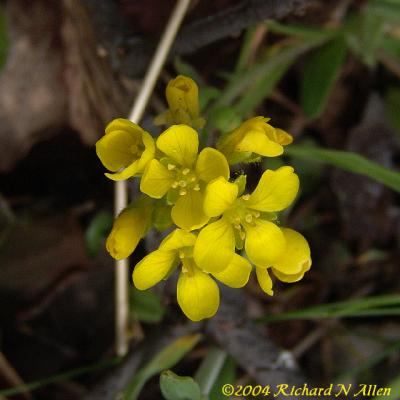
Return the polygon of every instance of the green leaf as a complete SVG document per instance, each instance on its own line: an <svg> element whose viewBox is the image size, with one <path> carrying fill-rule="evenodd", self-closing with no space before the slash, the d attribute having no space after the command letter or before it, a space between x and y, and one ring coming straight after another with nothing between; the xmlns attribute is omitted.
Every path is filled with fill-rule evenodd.
<svg viewBox="0 0 400 400"><path fill-rule="evenodd" d="M386 115L391 124L395 129L398 134L400 134L400 115L399 111L400 101L400 87L393 87L388 90L385 96L385 107Z"/></svg>
<svg viewBox="0 0 400 400"><path fill-rule="evenodd" d="M400 4L398 0L370 0L365 9L370 13L381 17L387 21L391 21L397 25L400 19Z"/></svg>
<svg viewBox="0 0 400 400"><path fill-rule="evenodd" d="M213 126L222 132L225 133L229 132L238 127L241 123L242 119L235 109L231 107L219 107L214 109L210 113L209 118L209 125Z"/></svg>
<svg viewBox="0 0 400 400"><path fill-rule="evenodd" d="M312 119L319 117L323 111L327 102L330 93L338 77L340 71L345 60L346 50L346 46L343 37L338 37L315 51L307 60L304 66L303 74L303 78L301 82L300 97L301 106L306 116Z"/></svg>
<svg viewBox="0 0 400 400"><path fill-rule="evenodd" d="M271 68L267 70L266 74L262 76L257 80L254 83L249 89L241 98L235 107L237 111L240 115L246 115L260 104L264 99L268 97L273 90L295 60L295 56L287 60L283 58L282 62L275 65ZM273 57L266 62L266 64L271 61Z"/></svg>
<svg viewBox="0 0 400 400"><path fill-rule="evenodd" d="M398 400L400 397L400 375L399 375L387 385L391 390L389 395L385 395L385 400ZM377 396L372 398L372 400L382 400L382 396Z"/></svg>
<svg viewBox="0 0 400 400"><path fill-rule="evenodd" d="M210 102L216 99L220 96L221 92L220 90L212 86L201 86L199 92L199 101L200 109L203 110L207 107Z"/></svg>
<svg viewBox="0 0 400 400"><path fill-rule="evenodd" d="M362 58L365 64L372 67L376 64L377 51L381 47L384 34L384 22L383 18L379 16L374 13L366 13L363 20L362 27L362 45L361 50Z"/></svg>
<svg viewBox="0 0 400 400"><path fill-rule="evenodd" d="M270 59L268 62L264 59L245 71L238 72L232 75L227 86L217 101L213 104L213 108L230 105L239 97L244 93L246 93L255 81L264 77L278 66L290 61L313 48L319 46L328 40L324 37L303 42L301 41L297 42L295 46L289 46L280 50L280 51L272 56L268 55Z"/></svg>
<svg viewBox="0 0 400 400"><path fill-rule="evenodd" d="M294 145L290 145L285 150L288 155L329 164L347 171L363 175L373 179L389 187L395 191L400 193L400 173L393 171L363 157L357 153L335 150L330 150L308 146Z"/></svg>
<svg viewBox="0 0 400 400"><path fill-rule="evenodd" d="M247 66L252 49L252 45L254 36L257 29L257 26L251 26L244 33L241 47L238 59L236 65L235 72L243 71L246 67Z"/></svg>
<svg viewBox="0 0 400 400"><path fill-rule="evenodd" d="M99 251L103 245L104 240L110 231L112 227L113 222L113 218L111 214L107 212L98 212L90 222L85 234L86 247L88 252L90 256L95 256Z"/></svg>
<svg viewBox="0 0 400 400"><path fill-rule="evenodd" d="M270 30L275 33L298 37L305 39L317 39L331 37L337 35L340 31L336 29L328 28L323 28L310 26L300 25L292 25L282 24L273 20L269 20L265 23Z"/></svg>
<svg viewBox="0 0 400 400"><path fill-rule="evenodd" d="M201 400L201 393L199 385L192 378L187 376L183 377L179 376L175 374L171 371L168 370L163 372L160 377L160 386L162 394L166 400Z"/></svg>
<svg viewBox="0 0 400 400"><path fill-rule="evenodd" d="M226 400L226 396L222 393L221 389L224 384L229 383L234 383L236 379L236 365L234 361L231 357L228 357L225 362L216 381L215 382L210 393L209 398L211 400Z"/></svg>
<svg viewBox="0 0 400 400"><path fill-rule="evenodd" d="M199 368L196 373L195 378L196 382L200 385L201 391L203 395L208 396L215 383L216 382L225 362L227 357L227 353L223 350L216 347L211 347L207 355L203 360Z"/></svg>
<svg viewBox="0 0 400 400"><path fill-rule="evenodd" d="M148 363L138 370L133 378L127 386L125 390L122 394L122 398L125 400L133 400L137 399L140 392L147 381L151 377L160 373L164 370L171 368L176 364L198 343L201 338L201 334L190 335L184 336L174 341L167 346L153 357Z"/></svg>
<svg viewBox="0 0 400 400"><path fill-rule="evenodd" d="M163 306L159 297L154 291L150 290L141 291L135 288L131 288L130 293L130 301L131 309L139 321L147 323L157 323L161 321L166 311L164 306Z"/></svg>
<svg viewBox="0 0 400 400"><path fill-rule="evenodd" d="M198 382L202 394L205 400L224 400L226 398L221 391L221 387L226 383L232 383L235 381L236 373L236 364L227 354L224 350L216 347L211 347L198 369L194 377L195 381Z"/></svg>
<svg viewBox="0 0 400 400"><path fill-rule="evenodd" d="M385 52L396 59L400 60L400 39L395 37L389 36L385 36L382 41L381 45Z"/></svg>

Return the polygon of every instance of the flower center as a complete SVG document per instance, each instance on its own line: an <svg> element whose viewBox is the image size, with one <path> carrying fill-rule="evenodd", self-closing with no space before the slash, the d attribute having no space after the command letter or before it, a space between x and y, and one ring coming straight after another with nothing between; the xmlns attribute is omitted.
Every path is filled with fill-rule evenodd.
<svg viewBox="0 0 400 400"><path fill-rule="evenodd" d="M182 264L182 273L187 274L192 277L194 274L195 263L193 257L193 247L184 247L186 248L181 248L179 251L179 257Z"/></svg>
<svg viewBox="0 0 400 400"><path fill-rule="evenodd" d="M137 142L133 144L129 147L129 150L134 156L139 157L140 157L144 150L144 147L142 143Z"/></svg>
<svg viewBox="0 0 400 400"><path fill-rule="evenodd" d="M183 196L187 194L189 190L199 191L200 189L199 180L194 171L189 168L185 167L180 167L170 163L167 166L168 170L173 171L175 175L174 177L174 181L172 184L172 188L179 190L179 195Z"/></svg>
<svg viewBox="0 0 400 400"><path fill-rule="evenodd" d="M225 214L232 225L237 231L239 237L243 240L245 239L246 235L245 229L249 227L256 226L257 221L261 215L260 212L251 209L246 206L246 202L249 198L249 195L244 195L236 200L234 204L231 207Z"/></svg>

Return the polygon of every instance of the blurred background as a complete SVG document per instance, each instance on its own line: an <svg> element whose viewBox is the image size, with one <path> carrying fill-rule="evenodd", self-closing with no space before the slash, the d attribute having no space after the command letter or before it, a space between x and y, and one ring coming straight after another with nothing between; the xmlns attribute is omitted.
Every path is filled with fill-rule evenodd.
<svg viewBox="0 0 400 400"><path fill-rule="evenodd" d="M274 168L289 162L301 177L301 193L291 210L280 218L284 224L300 231L310 242L314 264L303 280L293 285L276 282L273 298L264 294L253 279L242 291L223 290L221 311L211 322L189 323L177 307L174 283L160 285L153 291L139 292L130 287L132 350L124 360L113 357L114 324L113 261L104 248L104 240L111 228L113 217L113 184L103 175L104 169L95 155L94 144L112 118L127 116L144 73L175 2L171 0L7 0L0 4L0 399L42 399L200 399L199 390L210 400L226 399L220 392L223 383L247 385L304 384L320 387L332 383L371 384L392 388L391 399L400 399L400 282L399 277L400 191L399 156L400 114L400 2L396 0L201 0L194 0L149 106L143 126L156 135L152 119L165 109L164 89L167 82L179 73L191 76L199 83L202 109L208 121L207 133L212 141L217 128L227 132L252 115L271 116L273 125L289 131L296 139L283 158L240 166L254 182L264 168ZM157 244L154 234L137 249L131 260L132 266ZM161 395L159 374L166 369L195 378L179 379L171 373L163 374ZM181 384L185 397L172 391ZM237 398L258 398L242 392Z"/></svg>

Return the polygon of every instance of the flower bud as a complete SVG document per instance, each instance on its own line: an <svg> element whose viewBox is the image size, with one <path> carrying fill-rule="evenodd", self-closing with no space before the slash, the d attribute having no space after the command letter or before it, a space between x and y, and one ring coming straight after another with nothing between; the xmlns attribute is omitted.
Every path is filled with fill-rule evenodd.
<svg viewBox="0 0 400 400"><path fill-rule="evenodd" d="M138 201L124 209L118 216L114 222L113 228L106 241L106 248L112 257L118 260L124 259L130 256L136 248L140 240L146 233L151 223L151 219L153 207L148 202Z"/></svg>
<svg viewBox="0 0 400 400"><path fill-rule="evenodd" d="M280 156L283 152L283 146L291 143L293 139L289 134L282 130L275 128L268 123L269 119L259 116L245 121L237 128L231 132L223 136L216 147L227 157L230 164L242 162L249 162L253 161L260 156L269 157Z"/></svg>

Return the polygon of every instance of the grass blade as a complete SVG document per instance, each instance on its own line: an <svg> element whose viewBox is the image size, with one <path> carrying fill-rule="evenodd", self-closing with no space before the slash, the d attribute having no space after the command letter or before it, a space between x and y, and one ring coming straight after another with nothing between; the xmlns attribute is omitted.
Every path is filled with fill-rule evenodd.
<svg viewBox="0 0 400 400"><path fill-rule="evenodd" d="M240 100L235 106L235 110L241 115L245 115L258 106L271 92L275 87L286 72L295 60L294 57L288 60L284 60L281 64L276 65L275 67L268 70L265 76L262 76L259 80L255 81L251 88L249 90Z"/></svg>
<svg viewBox="0 0 400 400"><path fill-rule="evenodd" d="M400 192L400 173L393 171L363 157L357 153L335 150L330 150L309 146L293 145L286 149L288 155L292 156L329 164L333 166L338 167L349 172L361 174L377 181L387 186L397 192Z"/></svg>
<svg viewBox="0 0 400 400"><path fill-rule="evenodd" d="M88 373L107 368L117 365L121 362L121 358L117 357L110 360L74 369L58 374L53 375L40 380L35 381L7 389L0 390L0 396L5 396L3 397L11 396L26 392L30 392L51 384L68 380L84 375Z"/></svg>
<svg viewBox="0 0 400 400"><path fill-rule="evenodd" d="M251 68L245 71L234 74L228 84L224 91L217 101L213 104L213 108L230 105L240 96L247 91L255 81L262 78L279 66L287 63L313 48L317 47L327 41L329 38L324 37L303 42L299 41L296 46L291 46L282 50L278 53L271 57L269 62L266 62L267 60L260 61Z"/></svg>
<svg viewBox="0 0 400 400"><path fill-rule="evenodd" d="M349 377L353 377L358 375L364 371L371 369L375 365L382 361L386 358L390 356L394 353L399 351L400 347L400 341L397 341L379 353L372 356L367 360L358 366L347 371L339 375L334 381L339 383L347 381ZM385 399L387 398L385 395Z"/></svg>
<svg viewBox="0 0 400 400"><path fill-rule="evenodd" d="M312 119L319 117L324 110L332 89L338 77L345 60L347 49L345 41L342 35L338 37L313 52L307 60L304 67L303 76L301 83L300 102L303 110L306 116Z"/></svg>
<svg viewBox="0 0 400 400"><path fill-rule="evenodd" d="M365 317L397 315L400 315L400 295L385 295L383 296L373 296L361 299L330 303L308 308L301 310L263 317L258 321L267 322L274 322L299 319L316 319L342 317Z"/></svg>

